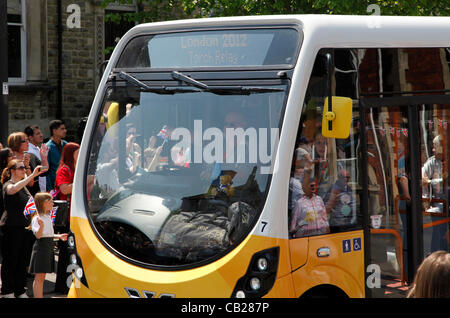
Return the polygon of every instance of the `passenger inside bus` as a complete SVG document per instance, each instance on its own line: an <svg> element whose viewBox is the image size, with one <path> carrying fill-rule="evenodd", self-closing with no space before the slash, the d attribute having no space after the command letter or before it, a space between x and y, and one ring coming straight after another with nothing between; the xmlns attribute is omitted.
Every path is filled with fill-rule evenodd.
<svg viewBox="0 0 450 318"><path fill-rule="evenodd" d="M425 198L441 200L445 200L446 198L444 191L443 160L443 139L441 135L437 135L433 140L433 151L434 155L429 158L425 163L422 168L422 187L423 185L422 193ZM431 202L431 207L426 212L443 212L443 202Z"/></svg>
<svg viewBox="0 0 450 318"><path fill-rule="evenodd" d="M202 174L201 177L205 179L209 178L212 186L219 186L219 178L222 172L223 171L230 170L235 171L236 176L233 182L239 185L245 184L249 176L248 172L251 171L250 164L248 158L250 149L246 137L239 141L239 138L227 138L227 129L241 129L246 130L247 126L247 120L242 111L234 110L228 112L225 117L223 125L223 136L225 137L225 141L223 145L223 162L216 162L208 167ZM233 149L227 152L227 150Z"/></svg>
<svg viewBox="0 0 450 318"><path fill-rule="evenodd" d="M294 158L293 167L291 171L291 175L289 183L289 209L294 210L296 206L297 202L304 194L302 185L305 167L310 165L312 162L310 155L307 150L306 150L300 146L295 150Z"/></svg>
<svg viewBox="0 0 450 318"><path fill-rule="evenodd" d="M433 151L434 155L429 158L424 164L422 168L422 192L423 200L428 201L426 205L427 209L424 211L432 214L436 214L436 218L432 216L432 221L436 221L440 219L440 216L446 216L447 211L443 210L448 204L448 189L446 192L445 189L447 178L447 174L443 169L445 165L444 148L444 141L442 135L437 135L433 140ZM441 225L436 225L432 227L431 247L432 250L447 250L450 242L449 232L448 227Z"/></svg>
<svg viewBox="0 0 450 318"><path fill-rule="evenodd" d="M322 198L316 194L316 182L312 181L310 175L311 177L312 168L310 164L304 168L304 176L302 184L304 195L297 202L297 204L293 212L292 218L289 229L290 234L294 238L298 238L307 236L318 235L329 233L330 230L325 206Z"/></svg>

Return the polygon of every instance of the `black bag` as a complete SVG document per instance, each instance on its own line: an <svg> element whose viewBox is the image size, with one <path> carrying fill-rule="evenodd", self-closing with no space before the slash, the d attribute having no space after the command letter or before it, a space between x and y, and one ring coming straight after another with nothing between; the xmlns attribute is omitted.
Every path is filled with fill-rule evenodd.
<svg viewBox="0 0 450 318"><path fill-rule="evenodd" d="M54 200L54 205L58 207L55 218L55 221L54 226L57 228L64 228L68 227L69 223L69 205L68 201L64 200Z"/></svg>
<svg viewBox="0 0 450 318"><path fill-rule="evenodd" d="M160 256L175 258L179 261L192 262L201 260L210 257L227 248L229 245L228 235L226 230L227 218L223 216L218 216L214 213L190 212L182 212L171 216L164 226L157 242L157 254Z"/></svg>
<svg viewBox="0 0 450 318"><path fill-rule="evenodd" d="M256 214L256 210L248 204L244 202L235 202L226 209L218 200L213 200L214 204L207 204L204 210L189 212L183 211L171 216L162 228L156 246L156 252L158 256L167 257L189 263L203 260L207 258L218 254L226 249L235 241L241 238L246 233Z"/></svg>

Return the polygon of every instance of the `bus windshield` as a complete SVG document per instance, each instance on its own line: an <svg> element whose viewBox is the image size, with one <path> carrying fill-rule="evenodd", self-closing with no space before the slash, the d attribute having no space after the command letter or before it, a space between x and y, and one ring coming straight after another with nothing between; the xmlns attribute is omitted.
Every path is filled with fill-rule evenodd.
<svg viewBox="0 0 450 318"><path fill-rule="evenodd" d="M245 85L248 89L247 93L232 89L218 92L206 90L173 90L169 93L142 89L122 82L117 85L107 87L103 105L97 117L97 126L90 143L89 162L85 179L88 208L91 220L100 238L118 255L129 261L144 266L183 266L215 259L241 242L253 227L263 206L270 179L281 126L281 119L289 85L258 84L253 86L247 81Z"/></svg>
<svg viewBox="0 0 450 318"><path fill-rule="evenodd" d="M257 68L275 66L292 67L295 63L299 46L303 35L294 28L282 27L284 28L271 28L249 29L244 28L220 30L202 30L167 33L139 36L135 37L129 42L121 55L117 64L117 68L144 68L159 69L164 68L175 69L190 68L259 67Z"/></svg>

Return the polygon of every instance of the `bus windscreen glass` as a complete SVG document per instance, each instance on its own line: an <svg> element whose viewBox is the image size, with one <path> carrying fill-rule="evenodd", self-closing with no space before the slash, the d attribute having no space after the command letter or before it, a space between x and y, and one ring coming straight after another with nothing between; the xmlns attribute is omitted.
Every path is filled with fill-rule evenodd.
<svg viewBox="0 0 450 318"><path fill-rule="evenodd" d="M300 42L300 34L296 29L285 28L283 29L250 29L228 30L216 30L170 33L152 35L136 37L129 42L117 64L117 68L174 68L178 69L198 67L220 68L225 67L255 67L281 65L291 67L295 64L297 48Z"/></svg>
<svg viewBox="0 0 450 318"><path fill-rule="evenodd" d="M259 84L258 89L249 94L235 93L231 90L224 94L202 91L162 94L142 91L135 87L114 86L108 88L90 147L89 162L85 182L88 208L92 223L100 237L119 254L141 264L155 266L180 266L207 261L230 250L245 238L254 225L263 206L270 179L281 126L281 117L288 89L287 85L263 85L264 91Z"/></svg>

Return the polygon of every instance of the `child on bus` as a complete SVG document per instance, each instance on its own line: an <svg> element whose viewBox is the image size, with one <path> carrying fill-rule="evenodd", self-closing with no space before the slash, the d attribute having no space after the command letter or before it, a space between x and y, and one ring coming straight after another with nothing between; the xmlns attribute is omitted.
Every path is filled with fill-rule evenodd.
<svg viewBox="0 0 450 318"><path fill-rule="evenodd" d="M50 212L53 208L53 200L51 194L47 193L37 193L34 198L37 213L36 211L33 215L30 227L37 239L33 247L30 265L30 273L33 273L35 276L33 284L33 288L34 298L43 298L43 286L46 274L54 272L54 246L53 239L56 238L66 241L68 235L67 233L55 235Z"/></svg>

